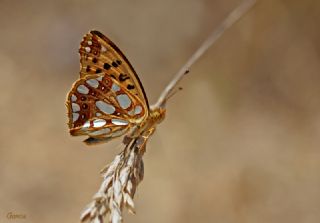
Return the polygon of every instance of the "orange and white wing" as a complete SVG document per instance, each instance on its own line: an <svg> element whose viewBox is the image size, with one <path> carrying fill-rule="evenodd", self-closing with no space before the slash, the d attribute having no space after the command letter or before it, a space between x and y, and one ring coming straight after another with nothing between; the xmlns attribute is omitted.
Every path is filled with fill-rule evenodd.
<svg viewBox="0 0 320 223"><path fill-rule="evenodd" d="M147 98L140 80L133 67L125 56L121 51L114 43L101 33L98 31L92 31L85 35L80 45L79 54L80 52L80 77L84 77L88 75L102 73L107 75L120 82L121 85L125 88L132 94L137 96L140 100L144 102L145 110L148 110L149 106Z"/></svg>
<svg viewBox="0 0 320 223"><path fill-rule="evenodd" d="M147 117L149 113L147 100L143 88L139 79L129 62L117 47L107 38L97 31L92 31L84 37L79 50L81 59L80 60L81 64L80 79L75 82L67 97L67 104L70 134L74 136L85 135L91 137L85 141L89 143L101 140L111 139L123 135L132 127L144 121Z"/></svg>

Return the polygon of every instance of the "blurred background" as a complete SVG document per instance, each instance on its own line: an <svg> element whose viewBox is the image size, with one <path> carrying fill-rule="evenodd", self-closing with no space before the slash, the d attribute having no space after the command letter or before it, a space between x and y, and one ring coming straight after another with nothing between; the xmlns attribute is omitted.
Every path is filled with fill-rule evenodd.
<svg viewBox="0 0 320 223"><path fill-rule="evenodd" d="M148 145L145 157L145 180L139 185L135 200L137 215L125 214L125 222L182 223L204 222L237 223L276 222L287 223L320 223L320 138L320 28L320 2L316 0L260 0L256 6L238 22L196 63L180 85L183 89L170 100L166 119L158 128ZM68 135L65 98L73 82L78 78L79 66L78 47L83 35L93 29L100 30L118 45L130 60L140 77L148 96L150 103L154 103L163 89L177 71L208 35L241 1L205 0L122 0L18 1L0 0L0 64L1 68L0 95L1 116L0 141L0 222L14 222L6 218L7 213L25 214L27 218L14 221L33 223L78 222L80 213L100 186L100 169L112 160L119 151L120 139L107 144L88 148L81 137L72 137Z"/></svg>

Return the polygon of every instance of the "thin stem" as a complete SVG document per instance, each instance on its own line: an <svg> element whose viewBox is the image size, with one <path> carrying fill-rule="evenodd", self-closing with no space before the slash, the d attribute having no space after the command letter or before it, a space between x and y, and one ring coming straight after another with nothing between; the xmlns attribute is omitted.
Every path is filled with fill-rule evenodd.
<svg viewBox="0 0 320 223"><path fill-rule="evenodd" d="M208 50L210 46L216 42L229 27L230 27L252 8L256 1L257 0L244 0L241 5L234 9L222 23L215 29L213 31L209 36L197 50L190 58L186 63L177 73L161 94L158 100L154 106L157 107L165 107L168 96L187 73L189 73L189 70L192 65Z"/></svg>

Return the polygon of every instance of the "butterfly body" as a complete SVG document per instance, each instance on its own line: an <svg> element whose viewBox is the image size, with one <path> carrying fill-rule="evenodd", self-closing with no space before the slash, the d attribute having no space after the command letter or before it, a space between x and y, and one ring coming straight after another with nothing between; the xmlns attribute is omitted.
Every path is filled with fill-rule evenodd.
<svg viewBox="0 0 320 223"><path fill-rule="evenodd" d="M156 125L164 119L165 114L165 110L161 108L150 108L142 85L137 75L132 66L124 55L114 43L98 31L92 31L85 35L80 45L80 77L73 85L71 90L67 96L67 105L69 121L69 130L71 135L76 136L84 135L90 137L84 141L88 144L94 144L108 141L119 136L126 135L130 138L135 138L152 134Z"/></svg>

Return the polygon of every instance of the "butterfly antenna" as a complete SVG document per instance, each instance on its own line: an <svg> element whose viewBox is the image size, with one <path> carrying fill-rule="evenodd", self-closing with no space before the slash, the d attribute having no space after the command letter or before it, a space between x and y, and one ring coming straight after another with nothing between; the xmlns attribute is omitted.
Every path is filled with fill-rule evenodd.
<svg viewBox="0 0 320 223"><path fill-rule="evenodd" d="M178 92L184 89L182 87L178 87L178 88L174 90L169 94L168 95L166 98L167 101L169 99L176 94Z"/></svg>

